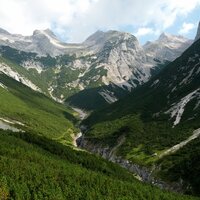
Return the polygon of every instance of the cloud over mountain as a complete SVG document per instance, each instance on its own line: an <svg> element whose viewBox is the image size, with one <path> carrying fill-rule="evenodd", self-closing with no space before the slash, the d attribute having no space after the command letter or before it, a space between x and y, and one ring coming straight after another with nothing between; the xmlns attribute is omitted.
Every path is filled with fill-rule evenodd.
<svg viewBox="0 0 200 200"><path fill-rule="evenodd" d="M192 11L198 6L200 5L200 0L193 0L189 1L185 0L154 0L150 1L140 0L123 0L125 1L117 0L60 0L54 1L56 0L22 0L18 1L14 0L0 0L1 5L0 10L0 26L5 29L13 33L19 32L23 34L30 35L34 29L40 29L51 28L64 39L69 41L78 42L82 41L90 34L98 29L108 30L109 29L123 29L123 27L131 26L141 34L141 28L151 26L149 30L153 29L154 31L163 30L173 25L178 17L185 16ZM152 34L152 30L147 32Z"/></svg>

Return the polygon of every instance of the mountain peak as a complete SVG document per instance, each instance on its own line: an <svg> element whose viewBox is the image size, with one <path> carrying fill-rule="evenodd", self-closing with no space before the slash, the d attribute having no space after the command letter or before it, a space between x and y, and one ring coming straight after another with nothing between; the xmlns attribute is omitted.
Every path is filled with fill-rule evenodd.
<svg viewBox="0 0 200 200"><path fill-rule="evenodd" d="M163 32L159 37L158 40L162 40L160 41L165 40L170 40L174 38L184 38L181 36L174 35L167 33Z"/></svg>
<svg viewBox="0 0 200 200"><path fill-rule="evenodd" d="M197 32L195 39L196 42L199 38L200 40L200 23L199 21Z"/></svg>
<svg viewBox="0 0 200 200"><path fill-rule="evenodd" d="M53 38L56 38L56 36L50 29L47 29L43 30L36 30L33 32L33 36L39 35L43 34L41 35L46 35L47 37L47 35Z"/></svg>
<svg viewBox="0 0 200 200"><path fill-rule="evenodd" d="M159 40L164 40L162 39L168 38L168 34L164 32L163 31L159 37Z"/></svg>
<svg viewBox="0 0 200 200"><path fill-rule="evenodd" d="M173 43L171 42L176 42L180 43L189 41L189 39L184 37L181 35L174 35L166 33L163 32L160 36L159 35L158 41L163 42L168 42Z"/></svg>
<svg viewBox="0 0 200 200"><path fill-rule="evenodd" d="M137 40L136 37L129 33L119 31L115 30L111 30L104 32L99 30L97 31L86 39L84 43L91 44L103 43L104 42L110 40L122 39L126 40L130 38L135 38L133 39Z"/></svg>
<svg viewBox="0 0 200 200"><path fill-rule="evenodd" d="M114 30L110 30L105 33L106 34L110 37L113 38L111 37L116 37L123 38L125 40L131 38L135 38L135 39L137 38L133 35L129 33L125 32L118 31Z"/></svg>

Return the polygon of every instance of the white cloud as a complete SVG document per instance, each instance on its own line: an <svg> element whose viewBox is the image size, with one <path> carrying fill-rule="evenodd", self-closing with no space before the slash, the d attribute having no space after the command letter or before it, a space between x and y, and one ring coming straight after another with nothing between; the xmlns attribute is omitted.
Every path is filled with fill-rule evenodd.
<svg viewBox="0 0 200 200"><path fill-rule="evenodd" d="M150 1L144 0L79 0L0 0L0 27L1 27L11 32L20 33L27 35L32 34L33 30L40 29L51 28L58 34L62 35L63 38L67 38L71 41L76 42L82 41L90 34L99 29L105 30L112 29L119 29L126 26L131 26L137 29L140 27L150 27L154 30L164 30L174 24L177 17L185 16L195 8L200 5L200 0L153 0Z"/></svg>
<svg viewBox="0 0 200 200"><path fill-rule="evenodd" d="M187 34L196 27L196 25L192 23L186 23L184 22L181 28L178 33L181 34Z"/></svg>
<svg viewBox="0 0 200 200"><path fill-rule="evenodd" d="M151 28L141 27L143 28L139 28L138 30L134 35L138 37L150 34L153 34L154 32L152 28Z"/></svg>

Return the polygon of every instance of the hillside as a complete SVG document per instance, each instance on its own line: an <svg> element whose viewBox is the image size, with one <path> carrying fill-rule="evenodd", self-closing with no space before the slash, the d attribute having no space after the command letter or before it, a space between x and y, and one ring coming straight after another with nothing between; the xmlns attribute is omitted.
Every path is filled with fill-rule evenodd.
<svg viewBox="0 0 200 200"><path fill-rule="evenodd" d="M115 165L96 156L80 151L75 151L70 148L41 137L30 134L22 134L7 132L0 130L0 156L1 154L0 165L1 169L0 176L0 195L2 199L61 199L72 199L76 200L81 199L111 199L161 199L192 200L197 198L170 193L162 191L154 187L143 184L136 180L127 172L123 169Z"/></svg>
<svg viewBox="0 0 200 200"><path fill-rule="evenodd" d="M30 131L36 134L45 136L52 139L60 141L64 143L69 143L73 140L70 135L76 134L77 131L73 124L76 122L76 118L73 115L73 111L69 108L57 103L45 96L41 93L36 92L9 77L4 74L0 73L0 98L1 100L0 115L2 123L7 121L17 127L18 127L24 131Z"/></svg>
<svg viewBox="0 0 200 200"><path fill-rule="evenodd" d="M0 124L1 128L0 133L0 196L2 200L15 199L86 199L120 199L124 198L129 199L158 199L162 198L169 199L177 199L184 200L197 198L175 194L163 191L155 187L144 184L138 181L128 172L124 169L112 163L92 154L72 148L72 135L78 132L73 124L77 121L72 114L75 114L71 109L55 102L42 94L30 89L30 88L1 73L0 76L0 97L1 101L0 114Z"/></svg>
<svg viewBox="0 0 200 200"><path fill-rule="evenodd" d="M200 39L190 47L178 58L173 62L166 66L159 74L154 77L146 84L134 90L132 94L104 109L95 112L84 121L83 125L87 126L87 130L83 138L82 145L87 148L84 144L90 143L97 147L108 148L111 152L116 145L115 154L138 164L147 166L154 169L155 176L160 176L166 180L180 182L187 192L199 194L198 190L200 182L200 180L193 177L198 177L199 171L199 162L197 162L199 155L199 151L198 144L199 138L193 140L174 153L162 157L163 153L174 146L189 138L195 130L199 129L200 119L200 109L199 105L200 95L200 65L199 61L200 49ZM188 176L188 171L190 171L190 179ZM122 137L125 139L120 143Z"/></svg>

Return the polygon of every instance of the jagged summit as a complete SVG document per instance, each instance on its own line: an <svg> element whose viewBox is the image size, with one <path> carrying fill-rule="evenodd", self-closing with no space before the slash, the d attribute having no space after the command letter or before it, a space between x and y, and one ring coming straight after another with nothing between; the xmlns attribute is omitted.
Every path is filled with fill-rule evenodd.
<svg viewBox="0 0 200 200"><path fill-rule="evenodd" d="M39 35L40 34L47 35L52 37L57 38L55 34L49 29L44 29L46 30L37 30L33 31L33 36Z"/></svg>
<svg viewBox="0 0 200 200"><path fill-rule="evenodd" d="M175 35L163 32L159 37L158 40L161 41L175 41L180 42L178 41L183 42L184 42L188 40L188 39L184 37L181 35Z"/></svg>
<svg viewBox="0 0 200 200"><path fill-rule="evenodd" d="M58 99L62 99L67 98L67 94L72 91L77 91L100 86L105 86L104 90L100 91L96 90L91 94L101 99L101 100L109 103L113 102L120 98L139 85L141 85L149 80L154 71L158 71L161 65L173 60L182 54L185 49L189 47L190 43L189 40L163 33L157 41L147 43L147 45L141 46L135 36L129 33L113 30L105 31L97 31L86 39L85 42L77 44L64 43L59 40L51 30L48 29L44 30L35 30L32 36L24 36L13 34L0 34L0 46L7 46L21 51L37 53L38 57L47 55L48 54L56 59L57 55L59 58L55 64L55 72L57 72L61 75L54 74L55 80L56 81L47 86L50 96L54 96ZM21 59L20 64L26 68L35 68L40 74L44 68L48 68L50 65L42 61L38 58L33 61L31 57L27 59ZM67 70L72 71L73 76L70 78L70 83L67 78L63 78L66 69L60 67L64 64L67 68ZM69 59L62 61L63 54L69 56L74 55ZM65 93L60 89L65 87ZM80 100L79 94L76 98Z"/></svg>
<svg viewBox="0 0 200 200"><path fill-rule="evenodd" d="M161 61L164 60L172 61L176 58L181 55L181 53L191 45L193 41L186 38L182 36L178 35L174 35L166 33L162 33L156 41L151 42L147 42L143 47L149 59L156 58L156 59Z"/></svg>
<svg viewBox="0 0 200 200"><path fill-rule="evenodd" d="M137 40L137 38L131 34L130 33L113 30L111 30L104 32L99 30L97 31L93 34L88 37L85 41L84 43L86 44L95 45L93 44L104 43L106 41L110 40L114 41L123 39L124 40L130 39L131 38L135 40Z"/></svg>
<svg viewBox="0 0 200 200"><path fill-rule="evenodd" d="M162 32L158 39L158 40L162 40L168 38L169 35L167 33L163 32Z"/></svg>

